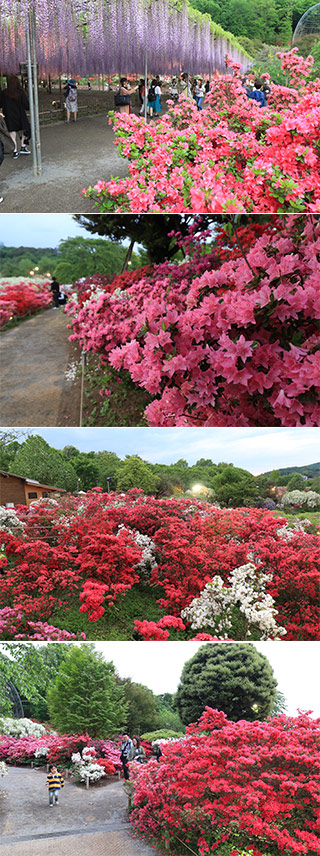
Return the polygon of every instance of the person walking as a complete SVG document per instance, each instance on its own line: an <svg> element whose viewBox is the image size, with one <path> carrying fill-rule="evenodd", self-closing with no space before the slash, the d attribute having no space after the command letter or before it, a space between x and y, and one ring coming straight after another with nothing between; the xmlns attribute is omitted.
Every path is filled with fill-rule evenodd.
<svg viewBox="0 0 320 856"><path fill-rule="evenodd" d="M123 767L123 771L125 780L129 780L129 770L128 765L133 746L132 740L130 739L129 735L125 733L122 737L120 759L122 763Z"/></svg>
<svg viewBox="0 0 320 856"><path fill-rule="evenodd" d="M77 121L78 107L78 97L76 81L73 77L67 81L67 82L64 88L65 99L66 115L67 117L65 121L66 123L70 123L70 118L72 112L73 120L75 122Z"/></svg>
<svg viewBox="0 0 320 856"><path fill-rule="evenodd" d="M53 277L52 280L50 288L52 295L55 307L55 308L59 308L60 294L60 286L55 277Z"/></svg>
<svg viewBox="0 0 320 856"><path fill-rule="evenodd" d="M2 108L7 128L14 145L13 158L16 159L21 155L31 155L28 145L31 134L30 124L26 113L29 109L29 103L26 95L22 88L18 77L14 75L8 75L6 89L0 92L0 108ZM18 151L18 139L17 134L21 134L21 145Z"/></svg>
<svg viewBox="0 0 320 856"><path fill-rule="evenodd" d="M48 789L49 801L49 807L53 807L54 804L59 805L59 799L60 791L64 786L64 781L62 775L58 771L56 765L49 765L49 772L46 780L46 784Z"/></svg>

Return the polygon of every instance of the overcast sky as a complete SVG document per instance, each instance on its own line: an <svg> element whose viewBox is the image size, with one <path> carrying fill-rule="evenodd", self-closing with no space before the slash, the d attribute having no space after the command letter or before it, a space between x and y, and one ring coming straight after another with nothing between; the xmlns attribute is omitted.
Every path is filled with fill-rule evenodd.
<svg viewBox="0 0 320 856"><path fill-rule="evenodd" d="M94 237L77 223L70 214L48 214L28 214L27 218L24 214L6 214L6 217L0 217L0 243L4 243L6 246L45 247L57 247L60 241L69 237L75 237L79 236L91 238Z"/></svg>
<svg viewBox="0 0 320 856"><path fill-rule="evenodd" d="M127 454L131 455L135 454L152 463L164 463L169 464L183 457L192 465L202 457L211 459L216 463L224 461L244 468L255 474L278 468L289 466L302 466L319 461L320 437L320 428L201 428L43 428L31 428L29 434L40 434L52 447L61 449L67 445L72 445L84 452L101 450L114 451L121 459Z"/></svg>

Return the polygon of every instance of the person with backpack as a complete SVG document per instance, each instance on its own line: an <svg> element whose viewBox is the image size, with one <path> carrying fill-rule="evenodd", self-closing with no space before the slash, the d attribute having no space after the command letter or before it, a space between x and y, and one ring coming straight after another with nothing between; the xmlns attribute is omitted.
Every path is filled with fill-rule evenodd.
<svg viewBox="0 0 320 856"><path fill-rule="evenodd" d="M65 101L66 113L67 117L65 121L66 123L70 123L70 116L72 112L74 122L78 121L77 120L78 107L77 96L77 87L75 79L71 78L67 82L64 88Z"/></svg>
<svg viewBox="0 0 320 856"><path fill-rule="evenodd" d="M120 77L120 85L117 90L114 97L115 106L119 108L119 113L125 113L129 114L131 111L131 96L138 90L138 86L131 88L129 83L126 77Z"/></svg>
<svg viewBox="0 0 320 856"><path fill-rule="evenodd" d="M155 78L153 78L151 82L150 86L148 90L148 100L147 102L148 112L151 119L153 116L153 112L155 108L157 96L156 93L157 82ZM161 106L160 104L160 108L161 110Z"/></svg>

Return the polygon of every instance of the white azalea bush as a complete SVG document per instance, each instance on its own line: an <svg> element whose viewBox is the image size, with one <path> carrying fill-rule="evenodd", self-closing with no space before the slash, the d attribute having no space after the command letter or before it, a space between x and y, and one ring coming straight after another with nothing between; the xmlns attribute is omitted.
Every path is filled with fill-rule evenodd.
<svg viewBox="0 0 320 856"><path fill-rule="evenodd" d="M129 529L130 535L132 535L136 544L142 551L142 555L140 561L135 567L139 571L139 576L142 580L146 580L150 579L153 569L158 565L155 557L156 545L150 537L140 532ZM118 528L118 534L125 528L122 524Z"/></svg>
<svg viewBox="0 0 320 856"><path fill-rule="evenodd" d="M73 753L71 757L73 768L73 773L79 782L85 782L89 779L90 783L96 782L106 775L104 768L97 763L96 762L96 750L92 747L84 747L81 753Z"/></svg>
<svg viewBox="0 0 320 856"><path fill-rule="evenodd" d="M0 761L0 777L2 777L8 774L8 770L6 765L4 761Z"/></svg>
<svg viewBox="0 0 320 856"><path fill-rule="evenodd" d="M281 507L288 507L295 506L303 508L312 509L320 509L320 494L316 492L311 490L306 492L298 490L294 490L284 494L281 500Z"/></svg>
<svg viewBox="0 0 320 856"><path fill-rule="evenodd" d="M290 541L294 538L296 534L306 534L306 529L312 525L311 521L307 518L303 519L300 519L290 522L290 524L287 523L276 530L278 536L286 541Z"/></svg>
<svg viewBox="0 0 320 856"><path fill-rule="evenodd" d="M209 627L213 629L215 635L222 639L227 638L233 623L233 610L237 606L246 619L246 629L245 638L250 637L254 631L258 630L261 640L280 639L287 631L276 623L277 610L274 605L274 599L266 591L267 584L272 579L272 575L267 574L252 561L247 563L233 570L226 585L219 575L215 576L211 582L206 585L198 598L194 598L188 607L181 612L181 617L189 623L193 629L201 631Z"/></svg>
<svg viewBox="0 0 320 856"><path fill-rule="evenodd" d="M18 719L9 717L0 717L0 734L4 734L10 736L18 738L25 737L34 737L36 738L44 736L48 732L44 726L27 718L22 718Z"/></svg>
<svg viewBox="0 0 320 856"><path fill-rule="evenodd" d="M0 529L12 535L17 536L22 536L24 532L25 525L18 517L16 512L14 508L10 507L0 506Z"/></svg>

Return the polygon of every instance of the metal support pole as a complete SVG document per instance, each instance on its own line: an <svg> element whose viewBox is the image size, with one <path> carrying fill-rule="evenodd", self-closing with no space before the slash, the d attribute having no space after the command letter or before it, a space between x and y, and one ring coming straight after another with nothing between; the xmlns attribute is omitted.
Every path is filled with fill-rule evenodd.
<svg viewBox="0 0 320 856"><path fill-rule="evenodd" d="M30 112L31 136L31 145L33 161L33 170L35 175L37 175L37 159L35 139L35 124L34 107L33 96L32 73L31 53L30 26L30 8L29 11L28 24L26 28L27 54L27 62L28 84L28 89Z"/></svg>
<svg viewBox="0 0 320 856"><path fill-rule="evenodd" d="M145 64L144 77L145 81L144 82L144 89L145 93L144 100L144 117L146 123L147 121L147 112L148 90L148 80L147 75L148 71L147 66L147 46L145 49Z"/></svg>
<svg viewBox="0 0 320 856"><path fill-rule="evenodd" d="M38 85L37 72L36 42L35 41L35 15L34 8L30 8L31 24L31 41L32 49L33 71L33 82L34 104L35 126L35 130L36 136L35 140L36 154L37 174L40 175L42 171L41 154L40 128L39 115Z"/></svg>

